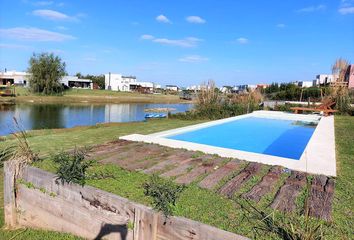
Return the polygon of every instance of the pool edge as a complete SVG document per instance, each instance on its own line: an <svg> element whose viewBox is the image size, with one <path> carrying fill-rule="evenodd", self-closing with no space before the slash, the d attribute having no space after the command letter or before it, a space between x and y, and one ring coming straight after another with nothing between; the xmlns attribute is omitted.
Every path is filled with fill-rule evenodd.
<svg viewBox="0 0 354 240"><path fill-rule="evenodd" d="M164 138L165 136L194 130L216 125L227 122L251 116L259 116L268 117L265 115L274 115L271 117L280 117L277 119L291 118L295 120L310 120L320 116L314 115L292 114L279 112L261 111L257 111L252 113L225 119L218 120L170 130L148 135L134 134L121 137L118 139L142 142L152 143L173 148L177 148L195 151L201 151L208 154L216 154L222 157L235 158L242 160L270 165L279 165L294 170L316 174L322 174L328 176L336 176L336 164L334 134L334 116L321 118L300 159L296 160L280 157L231 149L195 143Z"/></svg>

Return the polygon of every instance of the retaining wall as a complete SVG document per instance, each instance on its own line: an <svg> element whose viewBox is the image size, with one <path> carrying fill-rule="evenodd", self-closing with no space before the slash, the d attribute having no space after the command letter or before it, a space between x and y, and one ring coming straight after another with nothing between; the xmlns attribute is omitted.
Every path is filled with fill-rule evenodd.
<svg viewBox="0 0 354 240"><path fill-rule="evenodd" d="M25 167L20 180L15 184L14 170L12 165L5 163L4 170L5 176L4 180L5 222L8 227L30 227L70 233L89 239L97 239L148 240L165 240L169 239L178 240L220 240L244 240L248 238L238 235L204 224L181 217L170 217L164 225L165 217L150 208L121 197L89 186L82 187L75 184L56 184L54 174L32 167Z"/></svg>

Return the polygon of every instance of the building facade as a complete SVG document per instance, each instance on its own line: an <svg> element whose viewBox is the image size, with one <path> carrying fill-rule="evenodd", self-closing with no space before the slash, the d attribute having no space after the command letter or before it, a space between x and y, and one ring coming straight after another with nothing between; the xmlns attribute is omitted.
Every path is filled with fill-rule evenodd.
<svg viewBox="0 0 354 240"><path fill-rule="evenodd" d="M0 85L14 85L29 86L28 73L24 72L20 72L13 70L14 71L10 71L4 70L6 71L0 72Z"/></svg>
<svg viewBox="0 0 354 240"><path fill-rule="evenodd" d="M153 92L155 87L154 83L150 82L139 82L135 76L123 76L122 74L118 74L108 73L109 74L105 74L105 90L122 91L127 92L131 91L135 91L147 93Z"/></svg>
<svg viewBox="0 0 354 240"><path fill-rule="evenodd" d="M345 81L348 82L348 88L350 89L354 89L354 64L350 64L352 65L349 65L345 78Z"/></svg>
<svg viewBox="0 0 354 240"><path fill-rule="evenodd" d="M75 76L64 76L60 81L60 82L64 87L73 88L80 88L89 89L93 89L93 84L92 80L88 79L81 79Z"/></svg>
<svg viewBox="0 0 354 240"><path fill-rule="evenodd" d="M323 85L327 85L338 80L338 76L337 75L329 74L320 74L316 76L316 80L314 80L314 85L317 86Z"/></svg>

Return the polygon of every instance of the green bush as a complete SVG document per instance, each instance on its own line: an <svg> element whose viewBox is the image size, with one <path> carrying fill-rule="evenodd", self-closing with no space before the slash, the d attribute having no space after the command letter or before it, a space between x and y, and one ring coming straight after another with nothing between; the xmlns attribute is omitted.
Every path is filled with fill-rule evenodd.
<svg viewBox="0 0 354 240"><path fill-rule="evenodd" d="M94 161L92 160L86 160L85 158L87 155L87 149L76 149L71 153L65 152L61 152L53 157L53 161L58 165L56 171L57 177L56 182L60 181L63 185L65 181L67 184L74 183L84 186L86 182L87 177L86 172L89 167L93 165Z"/></svg>
<svg viewBox="0 0 354 240"><path fill-rule="evenodd" d="M152 203L155 209L162 212L166 218L173 215L177 199L178 199L182 191L184 190L185 186L176 184L171 180L166 180L162 179L156 175L152 175L143 185L144 190L144 194L152 198Z"/></svg>

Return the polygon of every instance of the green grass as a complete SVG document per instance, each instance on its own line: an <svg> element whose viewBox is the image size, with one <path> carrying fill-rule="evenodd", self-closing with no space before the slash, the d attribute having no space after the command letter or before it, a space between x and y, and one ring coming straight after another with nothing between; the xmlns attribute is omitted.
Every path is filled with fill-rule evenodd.
<svg viewBox="0 0 354 240"><path fill-rule="evenodd" d="M160 120L141 123L111 124L94 127L79 128L64 130L44 130L31 132L29 140L32 147L36 150L41 150L42 156L61 149L70 149L75 145L82 146L102 143L115 139L119 136L132 133L149 133L187 125L194 122L173 120ZM352 235L353 217L353 189L354 141L354 117L336 116L335 120L338 173L333 210L333 223L325 227L327 234L326 239L351 239ZM226 230L253 238L253 225L251 221L245 221L244 212L234 200L226 199L212 191L202 189L193 184L185 189L177 203L176 215L182 216L209 224ZM90 169L90 173L101 172L109 172L115 178L88 180L89 185L102 189L143 204L150 205L152 201L143 194L142 184L147 180L147 175L137 172L126 171L114 165L96 165ZM47 239L40 234L51 239L73 239L66 235L56 235L55 233L27 230L19 239ZM49 171L54 171L54 165L48 158L35 165ZM257 204L260 208L267 209L271 196ZM0 231L0 239L8 239L1 236L13 236L16 232ZM273 234L264 234L261 239L277 239ZM250 188L254 183L253 178L245 188ZM284 173L280 182L284 181L287 175ZM303 202L302 195L298 199L299 203ZM0 144L6 144L14 140L8 140ZM27 238L23 236L32 233ZM277 189L273 193L274 196Z"/></svg>
<svg viewBox="0 0 354 240"><path fill-rule="evenodd" d="M354 117L342 116L336 116L335 119L336 152L337 162L337 176L333 209L333 220L336 227L333 231L333 235L337 234L343 238L341 239L351 239L354 235L353 231L354 221L354 195L353 197L354 189Z"/></svg>
<svg viewBox="0 0 354 240"><path fill-rule="evenodd" d="M78 89L70 89L63 92L62 96L46 96L35 94L30 92L28 88L20 87L16 87L15 91L17 96L15 99L16 102L33 102L38 103L42 102L49 103L68 103L79 102L102 103L172 103L187 102L180 99L178 95L164 94L144 94L133 92L123 92L104 90Z"/></svg>
<svg viewBox="0 0 354 240"><path fill-rule="evenodd" d="M41 156L56 152L60 150L72 149L76 146L90 146L100 144L118 139L118 137L134 133L147 134L174 128L182 127L193 124L199 123L202 121L187 121L171 119L159 119L155 120L150 120L146 122L121 123L99 124L94 126L84 127L79 127L68 129L50 129L29 131L29 140L31 147L34 151L39 151ZM9 139L6 141L0 142L0 146L17 142L13 139Z"/></svg>

